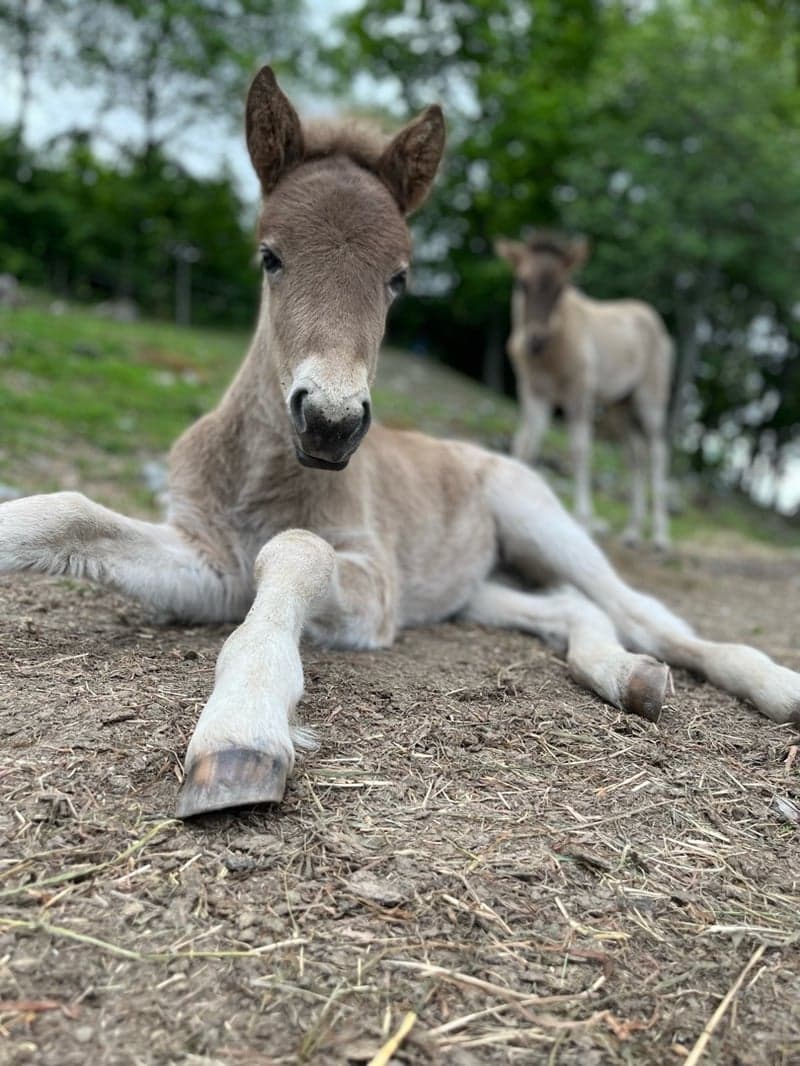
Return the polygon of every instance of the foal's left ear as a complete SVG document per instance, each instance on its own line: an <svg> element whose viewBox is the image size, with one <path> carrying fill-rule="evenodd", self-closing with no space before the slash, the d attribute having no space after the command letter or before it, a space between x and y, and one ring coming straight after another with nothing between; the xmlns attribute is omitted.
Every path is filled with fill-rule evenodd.
<svg viewBox="0 0 800 1066"><path fill-rule="evenodd" d="M256 75L249 90L246 107L246 139L251 160L265 195L271 191L285 172L302 161L304 153L304 140L300 120L293 106L278 85L274 74L270 66L264 66Z"/></svg>
<svg viewBox="0 0 800 1066"><path fill-rule="evenodd" d="M428 193L439 165L445 145L445 128L442 110L438 105L432 105L396 135L383 152L378 162L377 173L393 194L401 211L405 214L409 214L422 204Z"/></svg>

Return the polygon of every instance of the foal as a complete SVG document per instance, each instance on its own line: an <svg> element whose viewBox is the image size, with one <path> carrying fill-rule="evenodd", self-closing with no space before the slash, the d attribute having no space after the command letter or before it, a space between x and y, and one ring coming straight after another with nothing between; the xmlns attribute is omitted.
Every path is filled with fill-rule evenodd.
<svg viewBox="0 0 800 1066"><path fill-rule="evenodd" d="M398 628L460 616L487 624L521 628L561 647L574 677L614 705L656 718L669 681L669 669L651 655L689 668L750 701L776 722L786 722L800 710L800 677L751 648L705 642L659 603L628 588L538 475L517 461L464 444L370 426L370 393L388 305L404 287L411 249L403 216L420 205L434 177L445 140L440 108L433 106L387 143L345 128L304 128L267 67L254 80L247 102L247 144L263 190L259 243L264 275L260 317L249 353L219 406L184 433L171 452L171 509L164 525L126 518L77 494L65 492L13 501L0 506L0 569L83 576L137 598L154 610L193 621L242 621L219 654L214 686L188 747L178 816L282 798L297 746L312 740L292 719L304 685L298 643L302 630L318 641L348 649L389 646ZM528 592L523 582L545 574L552 591ZM511 572L519 579L516 588L500 577Z"/></svg>
<svg viewBox="0 0 800 1066"><path fill-rule="evenodd" d="M507 347L516 376L521 408L521 421L513 442L513 455L526 462L534 460L554 406L562 409L568 423L574 467L575 515L588 528L593 522L590 483L592 424L597 405L617 405L624 410L631 467L631 518L622 538L631 545L640 542L646 509L645 467L647 450L650 455L652 499L652 534L655 545L663 549L670 544L666 503L668 452L666 431L673 358L672 343L657 312L647 304L635 300L593 301L571 284L571 274L588 259L588 243L581 239L570 241L555 233L535 233L524 243L499 238L494 250L511 264L515 275L512 299L512 330Z"/></svg>

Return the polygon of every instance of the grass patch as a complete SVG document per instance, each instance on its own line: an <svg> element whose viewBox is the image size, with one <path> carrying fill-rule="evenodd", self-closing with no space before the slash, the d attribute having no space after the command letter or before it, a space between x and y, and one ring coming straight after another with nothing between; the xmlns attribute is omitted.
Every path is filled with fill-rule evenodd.
<svg viewBox="0 0 800 1066"><path fill-rule="evenodd" d="M247 339L243 334L184 329L157 323L119 323L98 318L85 311L69 311L56 316L43 309L0 310L0 445L9 456L25 450L56 451L79 438L109 454L153 453L165 451L178 434L216 401L242 357Z"/></svg>

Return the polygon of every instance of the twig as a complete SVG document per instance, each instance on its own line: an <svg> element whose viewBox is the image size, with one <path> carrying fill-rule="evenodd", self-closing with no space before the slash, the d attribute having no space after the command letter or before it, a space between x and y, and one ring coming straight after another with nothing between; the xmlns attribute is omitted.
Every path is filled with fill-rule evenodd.
<svg viewBox="0 0 800 1066"><path fill-rule="evenodd" d="M762 944L755 951L746 965L720 1003L703 1030L685 1061L683 1066L695 1066L700 1060L711 1037L741 986L747 974L758 962L764 953L766 946Z"/></svg>
<svg viewBox="0 0 800 1066"><path fill-rule="evenodd" d="M407 1012L400 1026L394 1035L387 1041L370 1061L368 1066L387 1066L394 1054L398 1050L413 1027L417 1020L417 1015L413 1012Z"/></svg>
<svg viewBox="0 0 800 1066"><path fill-rule="evenodd" d="M110 859L102 863L81 865L33 882L0 891L0 900L6 899L62 883L66 881L80 879L112 867L128 858L146 846L156 835L169 826L177 826L181 824L175 819L169 819L158 823L149 830L144 836Z"/></svg>
<svg viewBox="0 0 800 1066"><path fill-rule="evenodd" d="M439 977L457 984L468 985L492 993L508 1000L524 1001L541 1005L565 1002L586 998L600 988L605 981L605 976L599 977L590 988L574 994L562 994L532 998L530 994L488 982L470 975L448 970L438 966L406 960L387 959L386 964L396 967L421 971L428 976Z"/></svg>
<svg viewBox="0 0 800 1066"><path fill-rule="evenodd" d="M97 947L115 956L142 962L167 962L179 958L257 958L280 948L307 944L308 940L295 938L243 950L177 950L161 952L140 952L61 926L53 925L44 921L11 919L0 917L0 925L12 929L24 929L34 932L38 931Z"/></svg>

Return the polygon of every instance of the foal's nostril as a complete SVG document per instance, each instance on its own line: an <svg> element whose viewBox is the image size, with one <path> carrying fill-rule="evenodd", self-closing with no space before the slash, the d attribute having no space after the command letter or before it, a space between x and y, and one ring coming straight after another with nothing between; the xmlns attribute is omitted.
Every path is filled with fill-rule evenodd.
<svg viewBox="0 0 800 1066"><path fill-rule="evenodd" d="M304 402L308 394L308 390L303 388L298 388L292 394L289 402L290 410L297 432L303 434L306 430L306 420L304 410Z"/></svg>
<svg viewBox="0 0 800 1066"><path fill-rule="evenodd" d="M371 424L371 405L369 400L365 400L362 404L363 414L361 426L361 432L366 433Z"/></svg>

